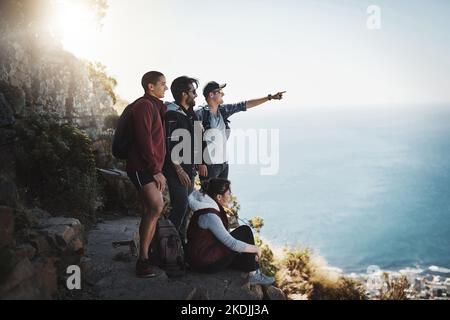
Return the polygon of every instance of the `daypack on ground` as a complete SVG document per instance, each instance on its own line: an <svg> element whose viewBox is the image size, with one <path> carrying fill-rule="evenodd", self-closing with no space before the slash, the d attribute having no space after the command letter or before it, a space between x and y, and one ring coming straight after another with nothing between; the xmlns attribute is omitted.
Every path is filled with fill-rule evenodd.
<svg viewBox="0 0 450 320"><path fill-rule="evenodd" d="M112 153L115 158L125 160L128 158L128 152L132 142L132 136L130 118L134 104L141 99L146 97L142 97L127 106L122 113L119 118L117 124L114 134L112 145Z"/></svg>
<svg viewBox="0 0 450 320"><path fill-rule="evenodd" d="M176 277L183 276L185 272L184 249L178 232L176 228L170 220L163 216L157 222L155 234L150 249L150 256L154 263L166 271L167 275L170 277Z"/></svg>

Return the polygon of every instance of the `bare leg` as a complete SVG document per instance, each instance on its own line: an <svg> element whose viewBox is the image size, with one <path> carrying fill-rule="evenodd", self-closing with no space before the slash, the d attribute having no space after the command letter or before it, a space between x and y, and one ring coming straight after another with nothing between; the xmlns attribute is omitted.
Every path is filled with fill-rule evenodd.
<svg viewBox="0 0 450 320"><path fill-rule="evenodd" d="M140 242L140 248L139 257L142 261L148 259L148 253L149 247L155 233L156 227L157 222L162 212L164 204L161 192L156 188L156 183L152 182L142 187L140 192L142 199L144 203L144 208L145 212L143 213L139 228Z"/></svg>

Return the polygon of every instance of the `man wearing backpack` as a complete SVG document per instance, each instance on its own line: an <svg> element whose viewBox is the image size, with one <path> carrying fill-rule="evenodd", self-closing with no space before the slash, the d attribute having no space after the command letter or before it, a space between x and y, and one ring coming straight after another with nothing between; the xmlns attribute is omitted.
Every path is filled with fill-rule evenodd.
<svg viewBox="0 0 450 320"><path fill-rule="evenodd" d="M195 111L198 118L202 123L205 133L205 139L207 143L207 149L204 153L205 158L204 160L206 165L199 166L199 176L202 181L211 178L219 178L228 179L228 172L229 168L226 160L225 147L226 142L229 137L229 122L228 118L235 113L249 109L260 105L271 100L281 100L285 92L279 92L274 95L269 94L268 96L232 104L223 104L223 98L224 94L223 89L226 85L212 81L207 83L203 90L203 94L208 105L201 107Z"/></svg>
<svg viewBox="0 0 450 320"><path fill-rule="evenodd" d="M126 168L128 176L138 190L143 201L145 211L142 217L139 228L140 242L140 248L139 257L136 263L136 276L141 277L152 277L156 275L149 261L148 253L150 244L154 236L157 222L162 212L164 204L162 194L165 188L166 180L162 172L166 151L163 118L166 107L160 99L164 98L167 89L165 76L161 73L156 71L150 71L143 75L141 82L145 94L132 105L129 116L129 123L131 143L129 147Z"/></svg>
<svg viewBox="0 0 450 320"><path fill-rule="evenodd" d="M169 217L179 232L181 240L184 245L185 239L185 220L188 207L188 196L193 190L193 180L196 174L195 156L196 152L202 153L202 131L200 125L196 133L194 129L197 118L193 109L197 95L196 90L198 86L198 80L186 76L182 76L175 79L172 83L170 88L175 101L172 103L166 103L168 107L165 116L165 124L167 139L167 150L166 159L163 172L167 179L171 204L172 208ZM181 149L179 153L177 148L180 143L184 143L186 147ZM199 150L194 149L199 145Z"/></svg>

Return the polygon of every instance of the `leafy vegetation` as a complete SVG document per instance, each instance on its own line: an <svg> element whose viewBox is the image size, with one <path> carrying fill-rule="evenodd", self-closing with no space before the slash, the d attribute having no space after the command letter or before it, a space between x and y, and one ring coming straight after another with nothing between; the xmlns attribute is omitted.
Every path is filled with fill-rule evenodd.
<svg viewBox="0 0 450 320"><path fill-rule="evenodd" d="M92 221L99 201L98 197L99 193L95 161L92 151L92 143L85 133L73 125L61 123L56 117L49 115L33 115L16 123L17 142L15 152L18 179L22 189L22 193L26 201L30 202L54 213L69 215L78 218L85 223Z"/></svg>
<svg viewBox="0 0 450 320"><path fill-rule="evenodd" d="M112 77L107 75L106 66L98 62L96 63L90 63L89 61L88 66L89 76L90 80L94 83L94 88L100 87L106 90L113 100L113 104L115 104L117 100L116 96L113 89L117 86L117 80Z"/></svg>

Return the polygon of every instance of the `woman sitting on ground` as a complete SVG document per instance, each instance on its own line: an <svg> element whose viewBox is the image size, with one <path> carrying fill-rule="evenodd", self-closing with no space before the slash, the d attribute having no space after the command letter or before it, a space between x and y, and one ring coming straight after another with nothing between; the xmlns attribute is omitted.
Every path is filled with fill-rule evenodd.
<svg viewBox="0 0 450 320"><path fill-rule="evenodd" d="M250 284L257 284L270 285L274 283L274 278L264 275L259 268L258 260L261 255L261 249L255 245L253 234L251 228L245 225L238 227L230 233L229 231L227 215L224 210L224 206L228 208L231 201L231 196L230 181L218 178L213 178L203 184L203 192L197 191L192 192L189 198L189 204L194 213L189 223L187 234L187 259L192 269L200 272L213 273L228 268L249 272L249 280Z"/></svg>

